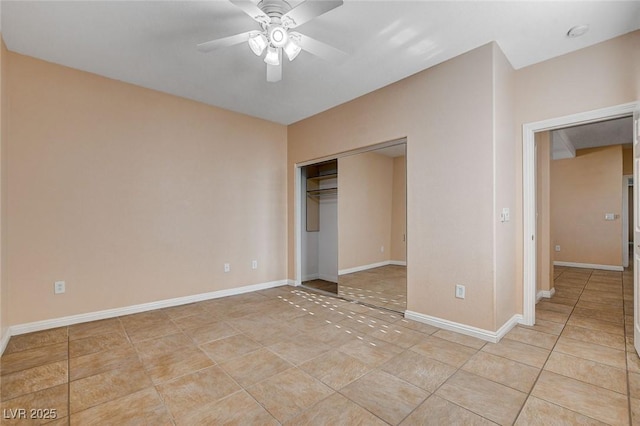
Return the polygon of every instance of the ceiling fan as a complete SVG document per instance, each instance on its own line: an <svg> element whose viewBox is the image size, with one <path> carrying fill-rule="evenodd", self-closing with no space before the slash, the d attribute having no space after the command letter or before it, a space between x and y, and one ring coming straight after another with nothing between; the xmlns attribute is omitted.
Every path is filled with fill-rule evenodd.
<svg viewBox="0 0 640 426"><path fill-rule="evenodd" d="M261 30L250 31L198 44L198 50L206 52L247 42L253 53L260 57L266 49L264 60L267 65L267 81L276 82L282 80L282 52L292 62L302 50L327 60L338 61L347 55L342 51L312 38L291 30L343 4L343 0L305 0L293 8L286 0L261 0L256 4L248 0L228 0L260 24Z"/></svg>

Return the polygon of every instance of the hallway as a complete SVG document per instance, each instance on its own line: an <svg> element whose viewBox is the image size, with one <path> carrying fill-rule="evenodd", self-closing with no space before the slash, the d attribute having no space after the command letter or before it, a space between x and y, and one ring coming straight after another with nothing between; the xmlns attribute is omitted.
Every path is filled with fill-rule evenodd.
<svg viewBox="0 0 640 426"><path fill-rule="evenodd" d="M610 424L626 424L630 421L638 423L640 412L640 361L633 347L633 270L620 272L560 267L555 267L554 272L555 295L550 299L544 299L536 305L536 325L532 327L518 327L507 335L507 340L515 339L552 350L515 424L530 424L534 422L558 422L560 418L571 423L592 424L594 419ZM577 412L589 417L577 416ZM540 332L533 336L532 331Z"/></svg>

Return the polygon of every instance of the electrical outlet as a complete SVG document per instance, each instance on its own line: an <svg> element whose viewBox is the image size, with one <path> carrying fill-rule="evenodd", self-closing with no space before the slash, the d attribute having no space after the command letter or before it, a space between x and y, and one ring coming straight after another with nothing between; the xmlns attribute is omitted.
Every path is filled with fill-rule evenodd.
<svg viewBox="0 0 640 426"><path fill-rule="evenodd" d="M54 294L60 294L65 293L66 290L65 285L65 281L56 281L54 284Z"/></svg>
<svg viewBox="0 0 640 426"><path fill-rule="evenodd" d="M229 263L225 263L224 266L224 271L225 273L230 272L230 265Z"/></svg>
<svg viewBox="0 0 640 426"><path fill-rule="evenodd" d="M256 260L252 260L251 266L254 270L258 268L258 261Z"/></svg>
<svg viewBox="0 0 640 426"><path fill-rule="evenodd" d="M561 246L559 245L555 245L555 250L556 252L560 252L561 250Z"/></svg>
<svg viewBox="0 0 640 426"><path fill-rule="evenodd" d="M384 246L381 246L380 248L380 252L383 253L384 251Z"/></svg>
<svg viewBox="0 0 640 426"><path fill-rule="evenodd" d="M457 298L464 299L465 297L465 286L463 285L456 285L455 288L455 297Z"/></svg>

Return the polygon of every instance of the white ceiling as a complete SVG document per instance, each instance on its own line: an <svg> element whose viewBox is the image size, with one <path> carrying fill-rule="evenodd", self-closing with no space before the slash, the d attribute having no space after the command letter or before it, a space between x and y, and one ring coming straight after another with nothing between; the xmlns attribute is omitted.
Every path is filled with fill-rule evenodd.
<svg viewBox="0 0 640 426"><path fill-rule="evenodd" d="M552 159L574 158L576 154L576 150L606 146L632 144L633 138L633 117L625 117L581 125L555 130L551 132L552 142Z"/></svg>
<svg viewBox="0 0 640 426"><path fill-rule="evenodd" d="M496 2L345 0L345 4L301 26L295 30L348 52L348 58L343 63L330 63L303 51L294 62L284 61L282 82L266 83L266 65L243 44L205 54L195 50L198 43L259 28L258 24L226 0L198 1L3 1L1 5L1 30L8 49L19 53L284 124L290 124L370 92L494 40L499 44L513 66L517 69L597 43L640 28L640 1ZM569 28L581 24L590 24L590 32L573 40L565 35Z"/></svg>

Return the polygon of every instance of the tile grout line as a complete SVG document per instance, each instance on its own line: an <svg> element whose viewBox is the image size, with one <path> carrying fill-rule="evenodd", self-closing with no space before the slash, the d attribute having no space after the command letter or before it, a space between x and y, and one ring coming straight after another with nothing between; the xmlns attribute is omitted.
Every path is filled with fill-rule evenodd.
<svg viewBox="0 0 640 426"><path fill-rule="evenodd" d="M585 282L575 303L565 322L563 323L563 327L548 355L545 360L540 369L531 387L528 392L524 402L520 408L517 415L514 420L514 425L517 420L521 414L523 409L530 397L548 361L554 351L557 344L565 330L566 325L573 314L576 306L594 271L592 270ZM566 271L564 270L556 277L554 277L554 286L556 280ZM571 410L570 411L575 413L575 411ZM558 405L553 403L551 404ZM562 408L569 409L564 407Z"/></svg>
<svg viewBox="0 0 640 426"><path fill-rule="evenodd" d="M554 350L560 337L564 331L564 329L573 311L573 307L571 312L564 323L561 331L558 335L555 342L553 346L550 350L548 355L544 362L541 366L536 377L531 386L528 393L515 418L512 424L514 424L520 416L524 407L531 396L531 394L537 383L542 373L547 362ZM555 284L555 280L561 276L565 272L564 270L557 276L559 277L554 277L554 286ZM586 286L586 281L584 285L582 292Z"/></svg>
<svg viewBox="0 0 640 426"><path fill-rule="evenodd" d="M623 295L623 300L622 298L623 304L622 310L623 318L623 329L625 333L623 337L624 345L625 365L627 384L627 393L626 391L627 396L628 406L630 402L629 394L630 390L629 389L629 382L628 378L629 376L627 355L626 338L626 321L624 321L625 308L624 307L624 291L623 276L621 272L620 279L620 285L622 289ZM583 289L580 293L580 295L577 300L567 320L568 321L573 316L575 308L580 301L580 299L587 286L593 277L595 270L591 271ZM573 378L568 376L564 376L571 378L580 382L592 385L592 384L579 379ZM584 413L577 413L579 414L595 420L600 421L600 420L594 418ZM606 345L602 345L598 343L593 343L593 344L607 348L616 349ZM616 393L622 395L622 393L606 388L602 388ZM596 331L607 334L612 334L605 331L597 330ZM628 410L630 417L630 406ZM589 329L591 328L586 327L579 327L584 328ZM575 412L573 409L569 411ZM595 360L594 362L598 363ZM612 367L615 368L619 369L616 367ZM578 327L580 326L576 326L574 327ZM600 386L594 385L598 387ZM564 333L564 327L563 330ZM555 349L555 344L554 347ZM546 361L545 364L546 366Z"/></svg>
<svg viewBox="0 0 640 426"><path fill-rule="evenodd" d="M131 339L130 335L121 319L121 316L117 317L117 318L120 325L125 334L127 340L135 352L139 362L145 374L149 379L153 388L157 394L161 402L163 407L169 415L172 422L175 426L176 422L173 413L169 409L162 394L158 389L157 386L149 375L141 358L140 352L139 352L137 347Z"/></svg>
<svg viewBox="0 0 640 426"><path fill-rule="evenodd" d="M416 406L400 423L405 420L418 408L428 399L433 396L440 398L448 402L474 414L493 423L497 423L492 420L478 413L460 405L441 396L435 393L450 380L454 376L460 371L466 371L461 369L470 361L471 357L472 358L480 352L488 343L486 342L479 348L474 348L455 342L451 343L456 343L476 350L476 352L472 355L463 363L445 380L439 385L435 389L425 400ZM447 339L443 339L437 336L432 336L438 331L443 329L439 329L428 335L443 340L448 341ZM489 379L485 379L496 383L498 383ZM473 373L467 372L467 373L476 375ZM443 361L436 360L435 361L441 362ZM450 364L442 363L448 365ZM406 349L410 350L411 348ZM426 357L430 359L432 358Z"/></svg>

